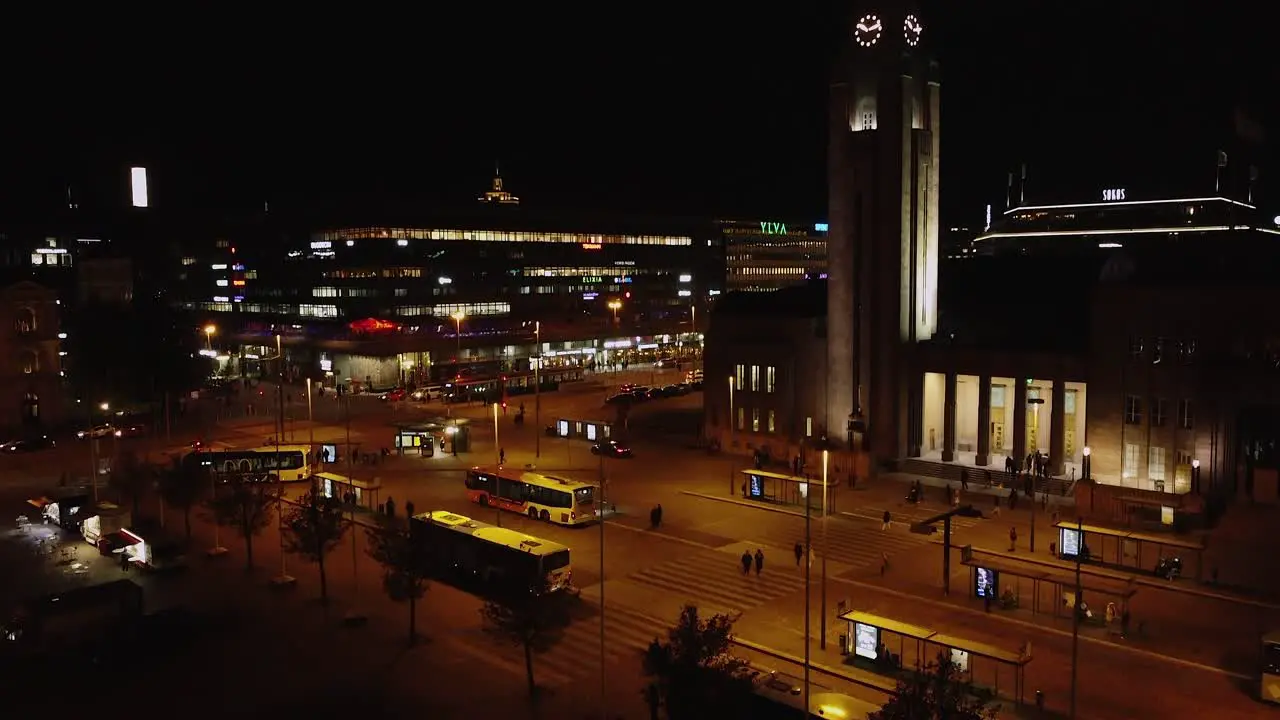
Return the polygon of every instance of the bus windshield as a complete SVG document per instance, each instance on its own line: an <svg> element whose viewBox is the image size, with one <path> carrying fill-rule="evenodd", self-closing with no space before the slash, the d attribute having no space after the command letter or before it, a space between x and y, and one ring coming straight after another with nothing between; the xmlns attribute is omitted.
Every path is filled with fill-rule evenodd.
<svg viewBox="0 0 1280 720"><path fill-rule="evenodd" d="M587 487L580 488L575 491L575 498L576 502L579 506L590 505L594 503L594 486L589 486Z"/></svg>
<svg viewBox="0 0 1280 720"><path fill-rule="evenodd" d="M1268 642L1264 642L1262 650L1262 671L1267 674L1280 675L1280 644Z"/></svg>

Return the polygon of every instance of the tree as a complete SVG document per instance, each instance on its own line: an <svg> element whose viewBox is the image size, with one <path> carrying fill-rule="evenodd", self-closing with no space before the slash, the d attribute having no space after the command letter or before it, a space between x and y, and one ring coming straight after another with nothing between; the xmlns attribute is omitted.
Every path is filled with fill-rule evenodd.
<svg viewBox="0 0 1280 720"><path fill-rule="evenodd" d="M707 619L700 618L696 606L686 604L676 625L669 630L666 642L655 638L644 656L643 669L645 676L651 678L658 691L651 702L659 702L666 708L666 716L673 720L721 715L732 716L744 713L753 689L750 681L740 671L747 663L732 654L733 626L738 617L718 613Z"/></svg>
<svg viewBox="0 0 1280 720"><path fill-rule="evenodd" d="M132 513L135 523L140 513L141 496L155 485L156 472L154 467L141 461L135 452L127 451L120 455L118 461L111 470L109 484L130 500Z"/></svg>
<svg viewBox="0 0 1280 720"><path fill-rule="evenodd" d="M997 717L999 707L989 707L986 701L978 697L971 682L951 659L947 653L939 653L936 661L898 681L896 692L882 708L869 716L870 720L991 720Z"/></svg>
<svg viewBox="0 0 1280 720"><path fill-rule="evenodd" d="M298 554L318 565L320 581L321 603L326 606L328 602L325 558L339 545L346 533L348 525L343 516L342 505L334 498L310 493L298 504L292 506L285 514L283 521L283 541L286 551Z"/></svg>
<svg viewBox="0 0 1280 720"><path fill-rule="evenodd" d="M279 500L279 491L274 483L257 480L262 476L248 475L229 475L227 483L217 488L205 503L211 519L219 525L237 530L246 543L246 572L253 571L253 538L270 523L272 516L271 510Z"/></svg>
<svg viewBox="0 0 1280 720"><path fill-rule="evenodd" d="M415 540L409 530L393 525L391 519L383 518L382 525L366 530L369 543L368 553L383 569L383 587L389 598L396 602L407 602L409 614L408 634L410 646L416 642L416 603L425 593L428 588L427 580L430 576L431 564L430 548L425 543Z"/></svg>
<svg viewBox="0 0 1280 720"><path fill-rule="evenodd" d="M183 512L186 541L190 543L192 534L191 519L191 510L212 485L208 469L195 463L184 464L179 461L169 468L160 473L158 488L162 500L169 505Z"/></svg>
<svg viewBox="0 0 1280 720"><path fill-rule="evenodd" d="M560 593L549 592L545 586L523 587L517 585L500 589L480 610L486 631L496 638L506 640L521 647L524 652L529 693L532 698L537 694L533 665L534 654L540 654L555 646L563 636L563 632L569 621L569 611L566 598Z"/></svg>

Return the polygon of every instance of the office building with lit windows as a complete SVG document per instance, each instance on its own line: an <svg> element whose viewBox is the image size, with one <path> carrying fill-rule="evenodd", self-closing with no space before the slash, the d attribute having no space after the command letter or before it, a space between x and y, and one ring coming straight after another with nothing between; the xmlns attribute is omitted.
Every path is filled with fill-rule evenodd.
<svg viewBox="0 0 1280 720"><path fill-rule="evenodd" d="M822 424L833 398L826 387L826 290L778 292L772 306L757 306L741 293L721 298L708 329L706 375L728 379L707 384L707 433L742 451L767 447L776 458L825 446L835 450L842 466L864 474L896 469L958 481L962 472L988 472L1003 480L1006 457L1023 467L1029 454L1046 458L1052 478L1043 487L1064 493L1085 475L1123 513L1173 507L1173 515L1198 512L1211 492L1245 495L1259 502L1280 502L1280 322L1269 311L1280 299L1280 218L1247 201L1215 195L1148 199L1131 191L1109 191L1096 201L1028 205L1010 209L973 240L973 256L944 265L939 285L937 330L932 337L906 346L901 453L878 455L867 441L865 421L853 415L838 427Z"/></svg>
<svg viewBox="0 0 1280 720"><path fill-rule="evenodd" d="M827 267L827 227L825 223L792 223L773 221L745 221L727 220L718 222L722 239L726 276L725 283L727 291L765 292L803 284L811 280L825 278Z"/></svg>

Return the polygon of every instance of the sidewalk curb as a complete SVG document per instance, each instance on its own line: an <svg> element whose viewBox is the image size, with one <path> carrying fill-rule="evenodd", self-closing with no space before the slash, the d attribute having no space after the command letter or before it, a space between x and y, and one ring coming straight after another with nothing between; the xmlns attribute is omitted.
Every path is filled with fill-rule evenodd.
<svg viewBox="0 0 1280 720"><path fill-rule="evenodd" d="M892 696L896 694L897 683L887 677L883 678L875 676L868 678L861 678L843 670L810 660L809 664L810 668L824 674ZM805 663L804 659L739 637L734 637L731 642L746 649L766 655L803 667Z"/></svg>
<svg viewBox="0 0 1280 720"><path fill-rule="evenodd" d="M887 594L899 598L918 601L954 612L959 611L970 615L995 618L1003 622L1068 638L1072 638L1072 633L1055 628L997 614L992 614L962 605L954 604L928 597L917 595L869 583L845 578L829 577L828 582L843 583L860 589ZM1103 646L1107 646L1149 659L1179 665L1184 667L1251 682L1257 679L1253 676L1123 644L1108 641L1081 634L1078 638L1082 641Z"/></svg>

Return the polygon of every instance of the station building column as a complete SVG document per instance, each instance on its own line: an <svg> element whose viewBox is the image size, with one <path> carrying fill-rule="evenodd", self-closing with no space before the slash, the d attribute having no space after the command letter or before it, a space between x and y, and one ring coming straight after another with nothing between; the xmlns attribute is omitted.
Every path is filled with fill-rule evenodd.
<svg viewBox="0 0 1280 720"><path fill-rule="evenodd" d="M987 467L990 463L992 377L988 375L980 375L979 380L977 419L977 438L975 464L980 467Z"/></svg>
<svg viewBox="0 0 1280 720"><path fill-rule="evenodd" d="M1052 393L1049 464L1049 473L1055 476L1062 475L1065 470L1065 457L1064 459L1066 422L1065 409L1066 401L1065 382L1059 378L1053 380Z"/></svg>
<svg viewBox="0 0 1280 720"><path fill-rule="evenodd" d="M943 445L940 458L945 462L955 462L956 438L957 399L957 374L949 370L945 375L943 415Z"/></svg>
<svg viewBox="0 0 1280 720"><path fill-rule="evenodd" d="M1018 468L1024 468L1027 451L1027 378L1017 376L1014 380L1013 425L1013 433L1012 456Z"/></svg>

